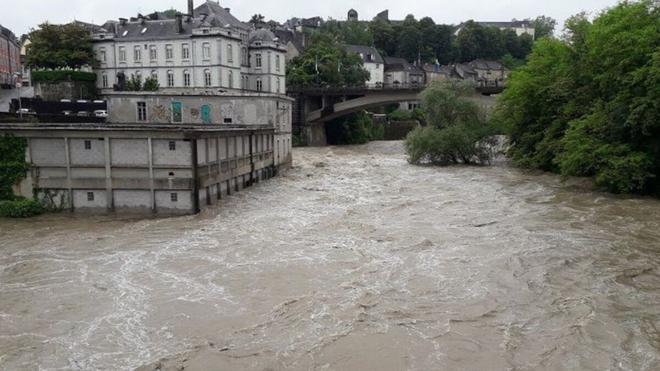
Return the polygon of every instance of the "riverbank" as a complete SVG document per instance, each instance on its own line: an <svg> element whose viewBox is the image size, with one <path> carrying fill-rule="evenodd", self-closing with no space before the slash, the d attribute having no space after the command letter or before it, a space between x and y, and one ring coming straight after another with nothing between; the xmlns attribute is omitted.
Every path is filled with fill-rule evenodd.
<svg viewBox="0 0 660 371"><path fill-rule="evenodd" d="M78 218L64 215L45 215L29 220L0 221L0 369L97 369L128 370L145 365L142 370L185 368L189 370L220 368L248 370L369 369L395 370L462 369L619 369L654 370L660 368L660 201L617 197L588 191L578 183L567 183L555 175L526 173L499 163L492 167L418 167L407 164L400 142L376 142L362 146L295 149L293 168L283 176L230 197L199 215L179 218L136 220L110 216Z"/></svg>

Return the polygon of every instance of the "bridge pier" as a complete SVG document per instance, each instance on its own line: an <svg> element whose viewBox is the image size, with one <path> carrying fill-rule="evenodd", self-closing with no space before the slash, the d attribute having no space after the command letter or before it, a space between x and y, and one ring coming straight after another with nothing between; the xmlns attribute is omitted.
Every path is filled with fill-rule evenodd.
<svg viewBox="0 0 660 371"><path fill-rule="evenodd" d="M308 146L317 147L327 146L327 139L325 127L325 123L315 122L317 123L307 123L303 128L303 134L305 138L306 142Z"/></svg>

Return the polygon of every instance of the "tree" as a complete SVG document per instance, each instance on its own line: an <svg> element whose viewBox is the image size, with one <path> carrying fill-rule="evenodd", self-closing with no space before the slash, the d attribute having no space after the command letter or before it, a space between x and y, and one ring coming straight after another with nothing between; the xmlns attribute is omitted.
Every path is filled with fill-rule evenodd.
<svg viewBox="0 0 660 371"><path fill-rule="evenodd" d="M88 30L76 24L59 25L55 25L44 23L37 30L33 30L29 35L31 43L27 48L26 65L32 68L40 69L78 69L84 66L96 67L98 63L94 54L91 36Z"/></svg>
<svg viewBox="0 0 660 371"><path fill-rule="evenodd" d="M311 44L302 55L293 59L287 66L287 84L291 86L357 86L362 85L370 78L370 74L363 66L362 59L357 55L347 53L340 45L336 38L325 34L313 35Z"/></svg>
<svg viewBox="0 0 660 371"><path fill-rule="evenodd" d="M486 37L484 27L471 20L464 24L457 37L456 38L456 45L455 45L460 62L468 62L481 57L483 52L483 47L486 42Z"/></svg>
<svg viewBox="0 0 660 371"><path fill-rule="evenodd" d="M157 78L151 77L149 77L145 79L143 86L143 90L146 91L158 91L160 87L159 83Z"/></svg>
<svg viewBox="0 0 660 371"><path fill-rule="evenodd" d="M396 56L397 34L394 28L390 23L378 18L369 23L369 28L373 36L374 46L385 56Z"/></svg>
<svg viewBox="0 0 660 371"><path fill-rule="evenodd" d="M626 193L660 194L660 52L658 48L660 41L660 9L653 0L643 0L636 2L623 2L603 12L591 23L583 13L573 17L566 22L566 31L562 40L543 38L536 42L527 65L514 72L507 88L498 104L496 119L505 125L511 137L511 154L515 162L520 165L558 172L565 175L594 177L596 185L613 192Z"/></svg>
<svg viewBox="0 0 660 371"><path fill-rule="evenodd" d="M543 16L539 16L530 22L532 26L535 30L535 37L538 39L545 37L552 37L554 34L555 28L557 24L556 20L550 17L545 16L541 15Z"/></svg>
<svg viewBox="0 0 660 371"><path fill-rule="evenodd" d="M494 128L486 122L484 113L478 105L467 98L474 92L474 87L468 83L450 80L434 83L422 93L422 108L425 112L427 127L418 128L411 132L406 139L405 146L410 162L414 164L428 163L440 165L445 165L461 163L468 164L484 164L489 163L492 156L492 151Z"/></svg>
<svg viewBox="0 0 660 371"><path fill-rule="evenodd" d="M264 24L265 22L265 18L263 15L259 14L254 14L250 20L249 23L257 27Z"/></svg>

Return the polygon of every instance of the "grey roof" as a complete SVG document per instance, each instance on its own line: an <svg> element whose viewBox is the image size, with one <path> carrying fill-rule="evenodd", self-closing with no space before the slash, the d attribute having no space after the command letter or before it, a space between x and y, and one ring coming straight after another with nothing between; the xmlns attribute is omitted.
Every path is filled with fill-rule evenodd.
<svg viewBox="0 0 660 371"><path fill-rule="evenodd" d="M468 63L468 65L474 69L495 70L499 70L506 69L502 64L496 61L492 61L486 60L478 59Z"/></svg>
<svg viewBox="0 0 660 371"><path fill-rule="evenodd" d="M0 25L0 37L4 38L10 41L14 44L17 45L19 44L18 40L15 35L12 31Z"/></svg>
<svg viewBox="0 0 660 371"><path fill-rule="evenodd" d="M199 19L191 20L191 22L183 22L183 32L178 33L177 30L176 20L172 19L156 20L157 21L146 20L142 22L128 22L122 25L121 23L114 23L116 26L116 38L119 40L133 41L144 40L172 39L179 38L189 38L192 34L193 29L202 26L203 22ZM103 27L110 32L114 33L114 31L108 23Z"/></svg>
<svg viewBox="0 0 660 371"><path fill-rule="evenodd" d="M125 22L108 21L102 27L88 24L89 28L94 32L107 32L115 34L115 38L119 40L133 41L150 40L161 40L183 38L190 38L193 34L193 30L199 28L229 28L247 31L251 28L236 18L226 9L215 2L207 0L206 2L194 9L194 17L183 16L182 32L178 32L177 19L168 17L165 13L161 12L152 13L153 18L158 19L150 19L150 17L141 15L137 18L131 18L131 21Z"/></svg>
<svg viewBox="0 0 660 371"><path fill-rule="evenodd" d="M273 42L276 37L274 33L266 29L262 28L251 32L249 35L249 41L250 43L255 42Z"/></svg>
<svg viewBox="0 0 660 371"><path fill-rule="evenodd" d="M423 70L411 64L403 58L393 57L385 57L384 59L385 67L385 71L400 71L419 72L423 72Z"/></svg>
<svg viewBox="0 0 660 371"><path fill-rule="evenodd" d="M218 21L223 28L227 24L233 27L246 30L250 29L250 26L242 22L235 17L231 14L229 9L224 8L217 3L210 0L205 0L207 1L193 10L194 17L199 17L203 14L207 14L210 18L214 18Z"/></svg>
<svg viewBox="0 0 660 371"><path fill-rule="evenodd" d="M385 64L384 60L376 48L367 46L355 45L345 45L344 48L347 52L359 55L362 57L363 63L370 63ZM371 56L371 58L368 57Z"/></svg>

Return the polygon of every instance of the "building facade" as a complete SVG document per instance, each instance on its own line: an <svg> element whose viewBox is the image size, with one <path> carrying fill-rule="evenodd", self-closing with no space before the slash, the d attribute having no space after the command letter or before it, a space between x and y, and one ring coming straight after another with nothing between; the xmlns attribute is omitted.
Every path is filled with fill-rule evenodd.
<svg viewBox="0 0 660 371"><path fill-rule="evenodd" d="M376 48L372 47L356 45L347 45L343 48L349 53L357 55L362 59L364 68L370 73L370 78L366 83L368 87L381 87L384 83L384 74L385 64L384 60Z"/></svg>
<svg viewBox="0 0 660 371"><path fill-rule="evenodd" d="M420 87L424 85L425 77L424 70L421 68L411 64L402 58L390 57L384 58L385 64L384 72L385 76L384 81L385 86L398 87L402 88L411 87Z"/></svg>
<svg viewBox="0 0 660 371"><path fill-rule="evenodd" d="M27 197L35 196L41 202L51 207L79 212L104 213L113 211L165 214L193 214L227 195L274 176L292 164L291 113L292 99L279 94L253 93L215 95L197 94L182 95L138 92L117 92L108 95L109 122L105 124L0 124L0 132L27 138L28 144L26 160L32 167L28 175L16 188L17 194Z"/></svg>
<svg viewBox="0 0 660 371"><path fill-rule="evenodd" d="M108 22L93 32L94 48L101 66L96 70L98 77L98 87L103 95L119 89L132 77L141 79L156 78L162 92L210 92L247 90L280 94L285 94L286 53L287 49L272 32L264 29L254 30L234 17L229 10L212 1L208 0L195 9L189 0L188 14L169 17L163 13L155 13L151 15Z"/></svg>
<svg viewBox="0 0 660 371"><path fill-rule="evenodd" d="M15 74L21 74L20 49L20 45L14 34L9 29L5 28L0 25L0 88L12 88L15 84Z"/></svg>

